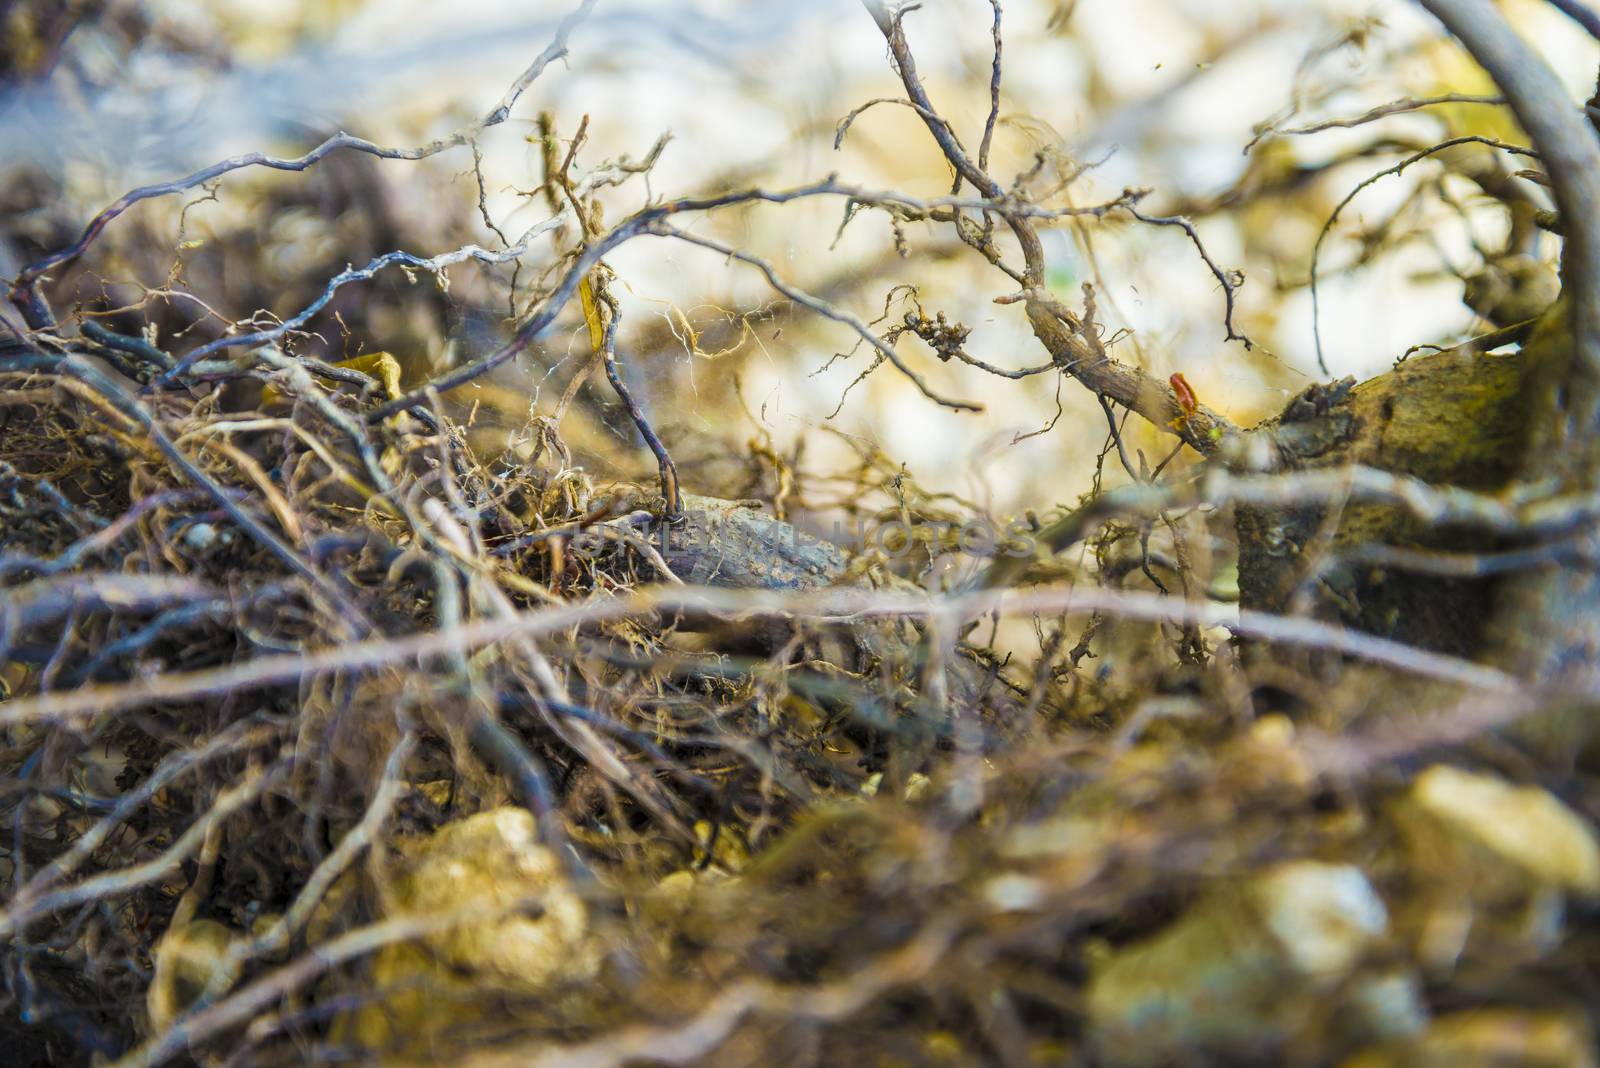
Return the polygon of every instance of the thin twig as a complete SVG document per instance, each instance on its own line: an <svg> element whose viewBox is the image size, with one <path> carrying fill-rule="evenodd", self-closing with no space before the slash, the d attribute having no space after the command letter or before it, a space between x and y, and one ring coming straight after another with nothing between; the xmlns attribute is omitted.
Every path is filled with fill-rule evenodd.
<svg viewBox="0 0 1600 1068"><path fill-rule="evenodd" d="M1243 150L1246 154L1263 139L1270 136L1289 136L1308 135L1336 128L1354 128L1394 115L1445 104L1461 104L1503 106L1506 101L1502 96L1448 93L1424 98L1408 97L1378 105L1359 115L1329 119L1295 128L1278 128L1269 123L1259 128Z"/></svg>
<svg viewBox="0 0 1600 1068"><path fill-rule="evenodd" d="M1152 225L1177 227L1183 230L1194 245L1203 261L1221 286L1225 296L1225 320L1226 334L1224 341L1240 340L1247 351L1253 349L1254 344L1250 338L1236 329L1234 319L1236 294L1244 280L1242 272L1235 270L1223 270L1209 255L1192 222L1181 216L1162 217L1145 215L1131 205L1125 210L1141 221Z"/></svg>
<svg viewBox="0 0 1600 1068"><path fill-rule="evenodd" d="M663 225L658 230L664 235L706 248L753 267L760 271L772 288L817 314L846 326L910 380L924 396L942 406L961 411L981 412L985 408L979 403L946 397L933 390L921 376L906 364L893 347L874 334L866 323L852 313L839 309L785 281L768 261L712 239Z"/></svg>
<svg viewBox="0 0 1600 1068"><path fill-rule="evenodd" d="M1537 157L1538 153L1526 148L1509 144L1498 139L1476 135L1465 135L1446 140L1409 155L1397 163L1370 176L1356 185L1335 207L1321 229L1314 244L1311 257L1309 285L1311 295L1313 335L1319 370L1324 374L1329 373L1323 350L1320 329L1319 261L1321 249L1330 231L1344 209L1363 190L1384 177L1399 174L1411 165L1439 152L1462 144L1477 143L1524 156Z"/></svg>
<svg viewBox="0 0 1600 1068"><path fill-rule="evenodd" d="M978 618L993 611L1016 615L1101 611L1134 619L1165 620L1204 627L1225 626L1241 634L1346 654L1422 676L1488 688L1514 686L1511 677L1493 669L1316 620L1287 617L1129 591L1041 587L1002 593L991 590L936 596L845 588L800 592L668 586L644 588L625 596L534 610L466 624L446 635L447 644L467 651L509 640L562 633L576 627L638 617L653 612L747 613L758 616L811 615L824 621L920 616L936 612L959 618ZM274 655L216 668L142 678L124 684L91 686L17 699L0 706L0 728L45 721L70 722L79 718L156 703L194 699L234 690L302 681L331 670L351 672L411 663L439 653L442 635L425 632L393 638L367 639L308 654Z"/></svg>
<svg viewBox="0 0 1600 1068"><path fill-rule="evenodd" d="M1101 214L1126 202L1123 196L1111 205L1084 208L1048 209L1018 204L997 193L998 199L953 197L917 198L891 191L870 190L843 184L832 176L814 183L785 190L747 189L709 197L677 199L640 210L594 241L570 263L560 282L542 300L538 309L502 347L485 356L465 364L368 413L368 421L377 421L424 404L431 392L444 393L476 379L520 355L552 323L577 292L582 281L606 255L637 236L660 233L660 223L675 215L754 203L782 204L818 196L838 196L854 201L927 213L943 208L955 209L990 210L1018 218L1058 218L1080 214Z"/></svg>
<svg viewBox="0 0 1600 1068"><path fill-rule="evenodd" d="M979 148L978 168L987 171L990 149L1000 110L1000 94L1002 82L1002 52L1003 48L1002 25L1002 9L1000 0L990 0L994 16L992 28L993 58L989 89L990 95L990 106Z"/></svg>
<svg viewBox="0 0 1600 1068"><path fill-rule="evenodd" d="M0 941L7 940L38 918L106 897L124 893L170 875L198 850L216 825L256 802L285 776L294 762L291 750L280 754L270 766L253 770L240 782L226 790L215 799L177 841L161 853L142 863L92 876L70 886L43 892L0 912Z"/></svg>
<svg viewBox="0 0 1600 1068"><path fill-rule="evenodd" d="M387 159L420 160L472 141L485 129L505 122L518 98L551 63L566 54L568 36L593 8L597 0L581 0L580 4L558 24L550 44L531 63L484 118L433 142L417 148L385 148L341 131L299 157L280 158L254 152L222 160L183 178L133 189L93 217L74 243L23 267L10 285L11 299L30 320L29 325L38 330L53 324L32 321L42 301L34 302L38 281L44 273L81 255L107 225L136 204L149 199L175 194L204 185L232 171L254 166L286 171L304 171L336 151L348 149Z"/></svg>
<svg viewBox="0 0 1600 1068"><path fill-rule="evenodd" d="M596 295L609 309L604 335L603 348L604 365L609 382L627 409L636 428L657 460L662 496L665 502L664 516L669 522L680 515L683 509L676 467L670 455L660 440L642 408L627 387L622 377L616 356L616 337L620 322L620 308L608 289L601 285Z"/></svg>

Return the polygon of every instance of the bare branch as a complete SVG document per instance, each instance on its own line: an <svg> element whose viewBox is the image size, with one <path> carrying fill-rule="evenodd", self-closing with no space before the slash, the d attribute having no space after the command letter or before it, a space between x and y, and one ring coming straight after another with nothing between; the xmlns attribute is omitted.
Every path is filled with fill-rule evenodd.
<svg viewBox="0 0 1600 1068"><path fill-rule="evenodd" d="M1279 128L1268 123L1258 128L1243 150L1246 154L1263 139L1274 136L1297 136L1313 134L1336 128L1355 128L1393 115L1405 113L1443 104L1463 104L1503 106L1506 102L1503 96L1449 93L1425 98L1404 98L1376 106L1357 116L1334 118L1294 128Z"/></svg>
<svg viewBox="0 0 1600 1068"><path fill-rule="evenodd" d="M980 143L978 165L980 169L987 171L989 155L993 136L1000 112L1000 94L1002 82L1002 55L1003 47L1002 24L1002 9L1000 0L990 0L994 15L992 30L993 60L990 83L990 108Z"/></svg>
<svg viewBox="0 0 1600 1068"><path fill-rule="evenodd" d="M1537 152L1481 135L1464 135L1441 142L1409 155L1397 163L1370 176L1359 183L1336 205L1321 229L1312 250L1309 285L1311 294L1313 335L1319 370L1324 374L1329 373L1322 346L1320 329L1319 262L1321 249L1329 233L1342 212L1361 191L1385 177L1399 174L1412 165L1437 153L1462 144L1480 143L1517 155L1537 157Z"/></svg>
<svg viewBox="0 0 1600 1068"><path fill-rule="evenodd" d="M757 268L775 290L821 316L850 327L858 336L911 381L925 397L943 406L957 410L977 412L984 410L980 403L945 397L933 390L919 374L906 365L894 348L875 335L859 317L829 304L784 281L767 261L714 240L664 226L659 231L665 235L712 250Z"/></svg>
<svg viewBox="0 0 1600 1068"><path fill-rule="evenodd" d="M844 588L799 593L671 586L646 588L624 597L512 614L464 625L446 634L426 632L395 638L367 639L308 654L267 656L225 667L139 679L127 684L94 686L18 699L0 706L0 727L47 721L63 721L160 702L192 699L228 691L304 680L328 671L354 671L412 663L451 647L467 651L518 638L532 638L658 611L779 616L789 613L846 620L941 614L957 619L978 618L991 612L1026 615L1100 611L1135 619L1164 620L1205 627L1223 626L1242 634L1354 656L1420 676L1494 689L1517 689L1523 685L1499 671L1315 620L1288 617L1129 591L1041 587L1001 593L981 590L961 595L934 596Z"/></svg>
<svg viewBox="0 0 1600 1068"><path fill-rule="evenodd" d="M109 223L141 201L171 195L204 185L230 172L252 166L287 171L304 171L338 150L350 149L385 159L420 160L472 141L485 129L504 122L517 99L552 62L566 54L568 36L593 8L597 0L581 0L580 4L558 24L552 41L519 77L484 118L431 143L417 148L385 148L341 131L298 158L278 158L255 152L225 159L185 177L132 190L91 219L76 242L24 267L10 284L10 297L36 330L53 324L35 321L44 302L37 292L37 281L46 272L81 255Z"/></svg>
<svg viewBox="0 0 1600 1068"><path fill-rule="evenodd" d="M367 418L374 422L424 403L432 392L445 393L492 371L522 353L542 331L548 328L576 293L583 278L613 250L637 236L664 233L661 223L672 216L752 203L780 204L817 196L836 196L863 203L898 207L920 212L963 207L1007 213L1032 234L1021 220L1030 217L1060 217L1077 214L1099 214L1111 209L1111 205L1077 209L1040 209L1018 204L997 193L997 199L946 197L920 199L893 192L875 191L841 184L832 176L821 181L786 190L747 189L705 198L682 198L642 209L593 241L568 267L560 282L543 298L538 309L506 344L492 353L454 369L406 395L370 411ZM970 402L956 402L950 406L968 407ZM1125 204L1125 198L1118 198L1114 206Z"/></svg>
<svg viewBox="0 0 1600 1068"><path fill-rule="evenodd" d="M596 296L606 304L610 312L606 323L603 346L603 358L608 380L627 409L636 428L657 460L662 494L665 504L665 516L670 520L682 513L682 505L676 466L638 402L627 387L621 375L616 356L616 336L621 316L617 303L603 284L597 290Z"/></svg>
<svg viewBox="0 0 1600 1068"><path fill-rule="evenodd" d="M1248 336L1237 331L1233 322L1236 294L1244 280L1242 273L1237 270L1225 270L1216 264L1207 251L1193 223L1181 216L1147 216L1131 205L1125 210L1141 221L1152 225L1177 227L1185 232L1208 268L1221 286L1225 296L1225 341L1240 340L1247 351L1255 346Z"/></svg>
<svg viewBox="0 0 1600 1068"><path fill-rule="evenodd" d="M1581 0L1547 0L1550 4L1578 23L1593 37L1600 40L1600 13L1596 13Z"/></svg>
<svg viewBox="0 0 1600 1068"><path fill-rule="evenodd" d="M1572 296L1574 334L1581 361L1588 366L1587 374L1600 377L1600 144L1552 70L1486 0L1421 0L1422 4L1456 36L1501 89L1542 160L1567 232L1563 261L1567 290ZM1577 417L1592 428L1600 412L1580 412ZM1593 397L1583 401L1600 407L1600 391Z"/></svg>

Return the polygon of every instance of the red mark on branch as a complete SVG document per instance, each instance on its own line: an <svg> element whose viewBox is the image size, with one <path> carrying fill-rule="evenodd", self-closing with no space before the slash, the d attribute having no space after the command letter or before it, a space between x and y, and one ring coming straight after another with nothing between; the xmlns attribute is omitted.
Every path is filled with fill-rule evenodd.
<svg viewBox="0 0 1600 1068"><path fill-rule="evenodd" d="M1182 423L1195 414L1198 409L1198 401L1192 388L1187 382L1182 373L1174 373L1169 377L1169 382L1174 392L1181 414L1177 422Z"/></svg>

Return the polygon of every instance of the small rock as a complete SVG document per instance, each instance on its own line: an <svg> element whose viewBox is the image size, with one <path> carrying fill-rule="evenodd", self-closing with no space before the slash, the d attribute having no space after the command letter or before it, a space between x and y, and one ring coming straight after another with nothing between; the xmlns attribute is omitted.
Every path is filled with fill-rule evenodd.
<svg viewBox="0 0 1600 1068"><path fill-rule="evenodd" d="M524 809L507 807L485 812L449 824L407 850L410 858L393 882L389 916L462 917L459 921L418 942L385 946L373 957L373 986L390 992L349 1019L357 1043L370 1049L396 1044L426 1047L438 1026L461 1023L470 1006L493 1000L495 996L536 996L590 979L598 968L598 955L590 938L587 906L569 884L557 857L539 841L533 817Z"/></svg>
<svg viewBox="0 0 1600 1068"><path fill-rule="evenodd" d="M184 542L190 549L196 552L204 552L218 542L218 531L212 524L204 522L197 522L187 527L183 535Z"/></svg>
<svg viewBox="0 0 1600 1068"><path fill-rule="evenodd" d="M154 974L146 996L146 1005L152 1033L161 1034L196 1001L215 979L223 991L232 983L216 975L237 935L230 928L215 920L201 919L170 928L163 936L153 952Z"/></svg>
<svg viewBox="0 0 1600 1068"><path fill-rule="evenodd" d="M996 912L1029 911L1037 909L1043 905L1047 896L1047 886L1041 879L1014 873L1007 873L990 878L983 886L983 897Z"/></svg>
<svg viewBox="0 0 1600 1068"><path fill-rule="evenodd" d="M1600 846L1587 822L1547 791L1535 786L1517 787L1495 777L1440 764L1419 775L1398 815L1413 857L1435 864L1455 881L1498 885L1525 883L1530 890L1549 885L1585 897L1600 896Z"/></svg>
<svg viewBox="0 0 1600 1068"><path fill-rule="evenodd" d="M1194 1060L1205 1052L1223 1059L1253 1055L1290 1037L1300 1025L1327 1010L1326 997L1345 987L1362 960L1387 931L1387 911L1361 871L1351 866L1302 861L1283 864L1243 885L1216 892L1156 936L1113 952L1094 973L1086 997L1092 1039L1103 1063L1118 1066L1160 1065ZM1361 1021L1365 1036L1388 1032L1382 1018Z"/></svg>
<svg viewBox="0 0 1600 1068"><path fill-rule="evenodd" d="M1597 1068L1593 1034L1582 1020L1565 1014L1509 1008L1482 1008L1440 1017L1417 1039L1388 1042L1345 1060L1339 1068L1539 1068Z"/></svg>

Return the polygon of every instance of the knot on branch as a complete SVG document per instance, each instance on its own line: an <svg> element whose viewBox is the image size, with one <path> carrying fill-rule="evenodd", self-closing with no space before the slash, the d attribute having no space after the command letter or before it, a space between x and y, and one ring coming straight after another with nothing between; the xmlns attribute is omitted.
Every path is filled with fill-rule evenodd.
<svg viewBox="0 0 1600 1068"><path fill-rule="evenodd" d="M904 320L904 329L912 332L931 347L940 359L947 362L959 352L973 329L959 321L951 322L943 311L938 312L933 319L929 319L915 309L906 313Z"/></svg>

